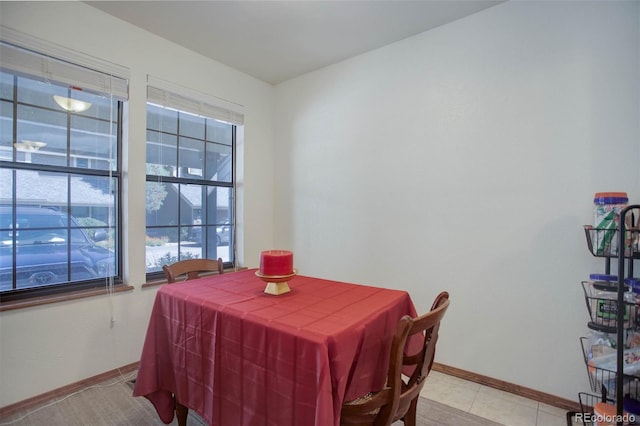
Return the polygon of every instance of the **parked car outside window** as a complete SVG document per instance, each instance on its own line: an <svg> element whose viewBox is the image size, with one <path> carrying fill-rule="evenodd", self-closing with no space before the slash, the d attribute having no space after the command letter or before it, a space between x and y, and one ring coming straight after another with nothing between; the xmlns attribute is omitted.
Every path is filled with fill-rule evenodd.
<svg viewBox="0 0 640 426"><path fill-rule="evenodd" d="M75 218L54 209L37 207L16 207L16 217L13 222L12 206L0 206L0 292L89 280L114 275L115 255L112 251L95 243L107 240L107 233L101 229L96 229L92 239L86 230L81 227Z"/></svg>

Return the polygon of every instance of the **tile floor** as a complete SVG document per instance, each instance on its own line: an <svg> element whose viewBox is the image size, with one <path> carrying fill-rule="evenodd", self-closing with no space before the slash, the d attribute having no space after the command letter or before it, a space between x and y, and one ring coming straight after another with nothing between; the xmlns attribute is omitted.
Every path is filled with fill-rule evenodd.
<svg viewBox="0 0 640 426"><path fill-rule="evenodd" d="M479 384L437 372L432 370L421 395L433 400L507 426L567 426L566 410L552 406Z"/></svg>

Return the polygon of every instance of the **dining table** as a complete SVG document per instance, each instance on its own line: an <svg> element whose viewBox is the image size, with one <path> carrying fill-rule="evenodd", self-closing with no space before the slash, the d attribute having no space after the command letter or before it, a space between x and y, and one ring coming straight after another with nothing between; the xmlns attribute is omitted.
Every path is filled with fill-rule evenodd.
<svg viewBox="0 0 640 426"><path fill-rule="evenodd" d="M298 275L289 279L289 293L274 295L264 293L265 282L258 277L254 268L176 283L162 285L156 293L143 346L133 395L146 397L153 405L160 419L167 424L172 422L177 408L184 418L188 410L194 410L208 425L219 426L317 426L339 425L342 403L383 387L386 379L391 341L400 318L405 315L416 316L414 304L406 291Z"/></svg>

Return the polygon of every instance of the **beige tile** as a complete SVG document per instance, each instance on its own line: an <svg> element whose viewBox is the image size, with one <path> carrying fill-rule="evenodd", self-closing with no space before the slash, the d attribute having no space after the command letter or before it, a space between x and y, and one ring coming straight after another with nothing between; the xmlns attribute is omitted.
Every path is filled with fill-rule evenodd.
<svg viewBox="0 0 640 426"><path fill-rule="evenodd" d="M566 413L563 415L552 414L538 409L537 420L536 426L567 426L567 422Z"/></svg>
<svg viewBox="0 0 640 426"><path fill-rule="evenodd" d="M486 395L489 399L498 398L505 401L505 402L518 404L528 406L537 409L539 405L538 401L532 400L525 397L490 387L488 386L480 385L479 394Z"/></svg>
<svg viewBox="0 0 640 426"><path fill-rule="evenodd" d="M425 397L452 407L465 411L469 411L476 397L476 395L481 385L452 376L432 371L428 377L421 395Z"/></svg>
<svg viewBox="0 0 640 426"><path fill-rule="evenodd" d="M438 372L432 371L428 378L422 393L423 396L450 406L508 426L567 426L567 410L523 397ZM576 423L575 426L582 426L582 422Z"/></svg>
<svg viewBox="0 0 640 426"><path fill-rule="evenodd" d="M566 419L566 415L568 411L568 410L543 403L539 403L539 411L542 411L546 413L551 414L556 416L565 417L565 421Z"/></svg>
<svg viewBox="0 0 640 426"><path fill-rule="evenodd" d="M476 415L499 423L511 426L537 426L538 402L522 397L505 392L483 386L481 386L469 412Z"/></svg>

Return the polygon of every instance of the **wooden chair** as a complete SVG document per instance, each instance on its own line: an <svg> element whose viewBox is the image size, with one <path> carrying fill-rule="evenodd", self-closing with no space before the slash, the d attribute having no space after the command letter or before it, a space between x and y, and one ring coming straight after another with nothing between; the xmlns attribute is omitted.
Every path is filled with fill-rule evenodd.
<svg viewBox="0 0 640 426"><path fill-rule="evenodd" d="M211 259L191 259L179 261L172 264L163 266L163 270L167 279L168 283L175 283L177 278L183 275L186 275L186 280L198 278L201 272L218 272L218 274L222 274L224 270L222 258L218 258L217 260Z"/></svg>
<svg viewBox="0 0 640 426"><path fill-rule="evenodd" d="M167 279L168 283L175 283L177 278L186 274L185 281L198 278L200 273L205 272L217 272L219 274L224 274L223 258L218 258L217 260L211 259L189 259L176 262L170 265L164 265L163 270ZM179 426L186 426L189 408L178 402L174 394L174 399L176 418Z"/></svg>
<svg viewBox="0 0 640 426"><path fill-rule="evenodd" d="M392 342L389 365L387 376L387 382L384 388L343 404L341 414L341 425L346 426L364 425L387 426L398 420L402 420L406 426L415 426L417 405L420 393L433 364L440 323L450 303L448 292L442 292L435 298L430 312L416 318L405 316L400 320ZM408 337L421 333L425 336L423 343L417 352L405 354L405 347ZM403 368L414 368L408 379L403 379Z"/></svg>

